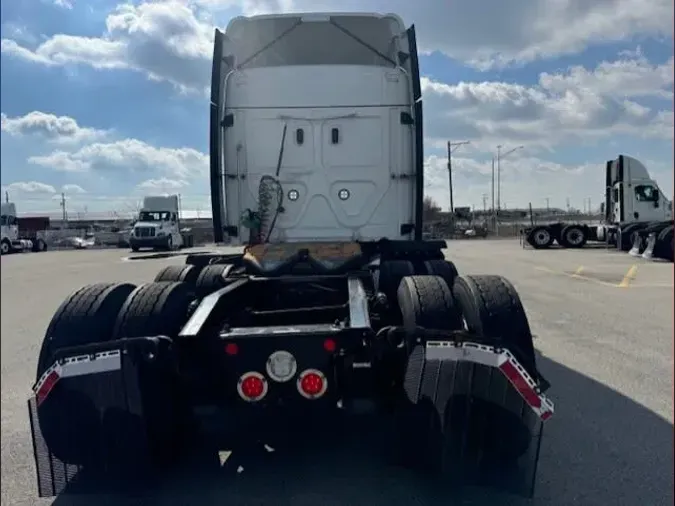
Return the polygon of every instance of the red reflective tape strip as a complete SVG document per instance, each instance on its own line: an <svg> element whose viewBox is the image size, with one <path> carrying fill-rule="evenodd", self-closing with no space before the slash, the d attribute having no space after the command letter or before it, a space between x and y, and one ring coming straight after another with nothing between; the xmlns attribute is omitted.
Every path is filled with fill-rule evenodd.
<svg viewBox="0 0 675 506"><path fill-rule="evenodd" d="M550 411L545 411L540 414L540 419L543 421L545 421L552 417L553 413Z"/></svg>
<svg viewBox="0 0 675 506"><path fill-rule="evenodd" d="M517 369L511 362L507 360L500 367L500 369L505 375L529 405L538 410L541 406L541 400L537 394L527 382Z"/></svg>
<svg viewBox="0 0 675 506"><path fill-rule="evenodd" d="M60 377L57 371L55 369L47 376L37 392L36 393L36 400L38 406L45 400L56 384L59 381Z"/></svg>

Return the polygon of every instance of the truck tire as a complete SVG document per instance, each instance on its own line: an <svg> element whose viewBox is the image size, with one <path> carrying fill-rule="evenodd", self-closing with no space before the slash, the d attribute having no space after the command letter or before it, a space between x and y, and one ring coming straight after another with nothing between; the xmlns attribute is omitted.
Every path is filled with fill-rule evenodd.
<svg viewBox="0 0 675 506"><path fill-rule="evenodd" d="M674 225L670 225L661 230L657 236L658 241L666 241L672 237L674 229Z"/></svg>
<svg viewBox="0 0 675 506"><path fill-rule="evenodd" d="M452 292L443 278L439 276L427 275L407 276L402 279L397 292L397 299L402 318L402 323L406 330L407 338L406 347L410 353L416 344L415 330L419 326L427 329L450 330L459 330L463 328L463 324L460 313L454 303Z"/></svg>
<svg viewBox="0 0 675 506"><path fill-rule="evenodd" d="M504 393L509 387L508 380L500 375L493 375L487 366L452 360L432 360L425 358L425 346L417 345L409 356L404 379L402 399L394 417L395 437L395 455L398 462L438 476L445 485L450 484L458 486L477 484L485 479L481 474L481 465L486 461L504 468L504 474L516 467L513 461L528 451L532 443L531 425L533 412L510 411L505 405L494 404L487 399L499 398L502 402ZM483 396L467 395L467 390L471 392L477 383L490 389ZM531 496L534 488L530 485L526 493Z"/></svg>
<svg viewBox="0 0 675 506"><path fill-rule="evenodd" d="M144 422L147 427L148 451L147 458L152 464L162 467L174 461L184 451L193 423L189 408L188 394L184 384L180 381L175 362L162 363L163 381L144 385L142 395L151 401L144 411ZM128 297L120 311L114 327L113 337L117 339L150 336L165 336L174 340L187 320L190 307L195 298L193 288L183 282L154 282L139 286Z"/></svg>
<svg viewBox="0 0 675 506"><path fill-rule="evenodd" d="M643 224L639 223L631 223L624 227L619 229L617 233L616 247L621 251L628 252L632 247L633 243L635 239L635 234L639 234L639 232L645 228Z"/></svg>
<svg viewBox="0 0 675 506"><path fill-rule="evenodd" d="M201 299L227 285L227 278L234 266L230 264L212 264L204 267L200 271L195 284L196 294Z"/></svg>
<svg viewBox="0 0 675 506"><path fill-rule="evenodd" d="M560 234L560 244L566 248L583 248L587 242L588 238L588 234L585 227L578 225L567 225L562 230Z"/></svg>
<svg viewBox="0 0 675 506"><path fill-rule="evenodd" d="M195 300L194 290L185 283L177 282L154 282L141 285L131 292L120 310L114 325L113 339L150 336L166 336L172 338L176 337L187 320L188 311L191 304Z"/></svg>
<svg viewBox="0 0 675 506"><path fill-rule="evenodd" d="M35 238L37 239L33 240L32 249L33 252L43 252L47 250L47 245L46 243L43 239L39 238Z"/></svg>
<svg viewBox="0 0 675 506"><path fill-rule="evenodd" d="M8 254L12 252L12 247L11 242L7 239L2 239L1 243L0 244L0 254L4 255Z"/></svg>
<svg viewBox="0 0 675 506"><path fill-rule="evenodd" d="M472 333L492 339L499 339L502 346L510 351L535 381L540 377L537 372L533 340L528 319L518 293L511 283L503 277L495 275L484 275L476 276L459 276L455 283L453 291L454 298L465 324L466 329Z"/></svg>
<svg viewBox="0 0 675 506"><path fill-rule="evenodd" d="M458 275L457 269L454 263L448 260L431 260L423 262L427 275L439 276L444 279L447 285L451 290Z"/></svg>
<svg viewBox="0 0 675 506"><path fill-rule="evenodd" d="M405 260L387 260L380 263L379 269L373 272L373 279L375 290L385 295L389 301L394 301L397 295L397 291L402 279L406 276L411 276L415 274L415 268L413 263Z"/></svg>
<svg viewBox="0 0 675 506"><path fill-rule="evenodd" d="M549 227L543 226L537 226L532 229L528 234L526 239L529 244L535 249L544 249L548 248L552 245L555 240L554 234L552 232Z"/></svg>
<svg viewBox="0 0 675 506"><path fill-rule="evenodd" d="M197 280L200 273L198 268L192 265L184 264L182 265L171 265L167 266L158 272L154 279L155 282L184 282L191 286L195 286Z"/></svg>
<svg viewBox="0 0 675 506"><path fill-rule="evenodd" d="M673 261L675 254L673 250L674 245L673 241L674 237L674 228L672 224L659 232L655 248L655 256L667 260Z"/></svg>
<svg viewBox="0 0 675 506"><path fill-rule="evenodd" d="M118 313L128 296L136 287L131 284L100 283L83 287L67 297L54 314L43 339L38 359L36 377L36 383L51 366L56 351L66 348L111 340L113 326ZM43 439L52 455L63 462L80 465L86 464L92 458L92 449L96 444L97 411L88 398L80 393L70 391L59 393L55 390L52 394L54 402L48 401L37 407L37 414Z"/></svg>
<svg viewBox="0 0 675 506"><path fill-rule="evenodd" d="M67 297L55 313L44 336L38 359L37 374L38 380L51 363L52 357L56 351L68 347L84 345L99 342L105 342L112 339L114 324L119 312L128 296L136 287L132 284L126 283L100 283L83 287Z"/></svg>

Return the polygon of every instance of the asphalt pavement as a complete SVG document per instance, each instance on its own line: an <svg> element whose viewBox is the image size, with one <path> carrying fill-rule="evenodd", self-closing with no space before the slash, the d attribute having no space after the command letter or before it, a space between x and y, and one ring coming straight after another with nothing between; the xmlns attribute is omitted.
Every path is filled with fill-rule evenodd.
<svg viewBox="0 0 675 506"><path fill-rule="evenodd" d="M474 240L452 242L445 255L455 261L461 274L502 274L517 287L530 319L542 372L552 385L548 393L556 405L556 415L546 424L534 502L486 490L471 491L460 499L448 495L441 487L429 487L422 477L390 465L380 451L387 441L378 441L378 422L368 422L356 435L328 448L311 446L291 452L268 452L243 464L243 473L228 465L217 473L203 473L186 465L167 476L163 483L133 497L91 496L38 499L26 407L41 339L53 312L68 294L84 284L102 281L149 282L163 265L184 262L183 258L126 261L121 250L67 251L13 255L1 259L1 413L2 503L11 506L46 505L64 506L92 504L129 506L138 504L175 505L316 506L472 504L476 505L657 506L673 504L673 264L645 261L604 249L523 251L517 241Z"/></svg>

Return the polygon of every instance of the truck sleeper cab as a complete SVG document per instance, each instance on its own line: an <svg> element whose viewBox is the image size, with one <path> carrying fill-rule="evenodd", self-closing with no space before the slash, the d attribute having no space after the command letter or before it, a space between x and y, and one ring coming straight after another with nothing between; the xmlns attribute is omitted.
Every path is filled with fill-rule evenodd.
<svg viewBox="0 0 675 506"><path fill-rule="evenodd" d="M421 98L414 32L407 29L396 15L345 14L271 16L232 19L225 33L216 32L216 52L212 90L212 151L211 169L212 185L219 190L211 196L217 243L222 241L223 230L233 245L254 242L340 241L412 238L421 224L416 222L415 195L422 190L422 116L415 104ZM312 44L313 39L327 42Z"/></svg>

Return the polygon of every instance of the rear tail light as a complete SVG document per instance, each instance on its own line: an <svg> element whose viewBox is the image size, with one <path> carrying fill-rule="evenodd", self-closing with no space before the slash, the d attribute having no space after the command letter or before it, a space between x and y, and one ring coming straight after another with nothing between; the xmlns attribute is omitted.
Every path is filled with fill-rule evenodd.
<svg viewBox="0 0 675 506"><path fill-rule="evenodd" d="M225 352L227 355L234 356L238 354L239 349L237 343L231 342L225 345Z"/></svg>
<svg viewBox="0 0 675 506"><path fill-rule="evenodd" d="M243 374L239 379L237 386L238 393L242 399L248 402L257 402L264 398L268 391L268 384L264 376L257 372L252 371Z"/></svg>
<svg viewBox="0 0 675 506"><path fill-rule="evenodd" d="M324 350L330 353L336 352L335 351L337 346L335 340L334 340L330 338L326 338L323 344Z"/></svg>
<svg viewBox="0 0 675 506"><path fill-rule="evenodd" d="M297 387L300 394L304 397L311 400L321 398L326 392L328 387L326 377L321 371L314 369L307 369L298 375L297 383Z"/></svg>

